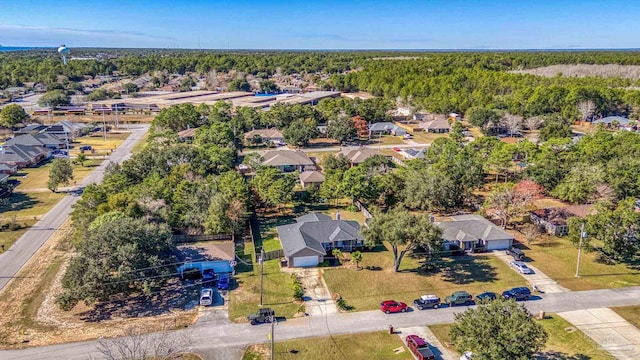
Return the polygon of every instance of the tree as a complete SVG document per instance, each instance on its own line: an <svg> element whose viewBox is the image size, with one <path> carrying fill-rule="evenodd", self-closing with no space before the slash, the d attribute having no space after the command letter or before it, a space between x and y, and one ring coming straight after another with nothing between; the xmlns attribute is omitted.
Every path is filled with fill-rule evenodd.
<svg viewBox="0 0 640 360"><path fill-rule="evenodd" d="M500 142L493 149L487 160L486 165L487 169L496 173L496 182L497 184L500 175L503 174L505 175L505 182L508 180L509 170L512 165L512 161L516 151L516 148L514 144L511 144Z"/></svg>
<svg viewBox="0 0 640 360"><path fill-rule="evenodd" d="M429 255L439 250L442 245L442 230L433 224L427 215L423 214L417 215L401 208L395 208L386 213L377 213L370 221L368 227L363 229L363 233L366 245L372 247L380 245L384 242L388 242L391 246L394 257L394 271L399 271L401 262L406 253L419 247L427 250Z"/></svg>
<svg viewBox="0 0 640 360"><path fill-rule="evenodd" d="M83 153L81 153L77 155L75 159L77 163L80 163L83 168L84 166L84 164L88 159L87 155Z"/></svg>
<svg viewBox="0 0 640 360"><path fill-rule="evenodd" d="M533 131L537 130L543 123L544 121L541 117L537 116L531 116L533 117L529 117L524 120L524 124L528 130Z"/></svg>
<svg viewBox="0 0 640 360"><path fill-rule="evenodd" d="M351 257L352 261L354 261L356 265L356 268L358 271L359 267L359 263L362 261L363 257L362 253L359 251L355 251L351 253Z"/></svg>
<svg viewBox="0 0 640 360"><path fill-rule="evenodd" d="M67 105L70 103L70 99L68 95L64 91L60 90L52 90L54 91L49 91L40 97L37 103L41 106L51 107L55 107L63 105Z"/></svg>
<svg viewBox="0 0 640 360"><path fill-rule="evenodd" d="M506 113L503 118L502 122L505 126L509 132L510 137L511 136L515 133L519 132L522 128L522 123L523 119L522 116Z"/></svg>
<svg viewBox="0 0 640 360"><path fill-rule="evenodd" d="M337 118L328 121L327 128L327 136L338 141L342 142L349 139L354 138L357 134L357 130L355 126L353 121L347 116L338 116Z"/></svg>
<svg viewBox="0 0 640 360"><path fill-rule="evenodd" d="M153 119L152 124L154 128L163 129L170 129L177 132L189 128L197 127L204 125L205 121L194 105L188 103L175 105L162 109L158 115Z"/></svg>
<svg viewBox="0 0 640 360"><path fill-rule="evenodd" d="M531 359L533 354L542 350L549 336L542 326L534 320L526 307L511 300L496 299L495 301L480 305L475 309L468 309L464 312L454 314L455 319L449 333L456 348L460 353L471 351L474 357L479 359L500 360L504 359L525 360Z"/></svg>
<svg viewBox="0 0 640 360"><path fill-rule="evenodd" d="M261 167L257 170L252 182L253 186L261 200L267 204L273 206L284 204L291 200L293 193L293 189L297 181L297 173L289 174L283 174L276 168L266 166L268 167Z"/></svg>
<svg viewBox="0 0 640 360"><path fill-rule="evenodd" d="M465 139L465 135L463 134L464 128L464 127L459 121L455 121L452 126L452 127L451 131L449 135L452 140L457 142L461 142Z"/></svg>
<svg viewBox="0 0 640 360"><path fill-rule="evenodd" d="M540 227L534 224L526 224L520 231L525 238L527 242L527 245L530 245L532 241L538 237L542 234Z"/></svg>
<svg viewBox="0 0 640 360"><path fill-rule="evenodd" d="M139 91L139 87L134 83L132 82L131 82L124 84L123 87L127 94L130 94L135 93Z"/></svg>
<svg viewBox="0 0 640 360"><path fill-rule="evenodd" d="M325 156L322 163L324 172L327 172L333 170L340 170L344 171L348 170L351 166L351 162L344 154L338 153L340 154L332 155L330 154Z"/></svg>
<svg viewBox="0 0 640 360"><path fill-rule="evenodd" d="M466 115L470 123L475 126L481 129L483 133L487 134L492 132L494 127L498 125L502 117L498 111L480 107L472 108L467 111Z"/></svg>
<svg viewBox="0 0 640 360"><path fill-rule="evenodd" d="M259 87L260 85L260 92L262 93L271 94L276 93L280 90L279 89L275 82L271 80L267 80L260 82Z"/></svg>
<svg viewBox="0 0 640 360"><path fill-rule="evenodd" d="M244 78L238 78L230 81L227 87L227 91L242 91L247 92L251 91L251 86L248 81Z"/></svg>
<svg viewBox="0 0 640 360"><path fill-rule="evenodd" d="M552 116L547 116L544 121L544 125L540 131L540 136L541 140L546 141L553 138L570 138L572 133L571 128L569 122L568 122L558 115L554 115Z"/></svg>
<svg viewBox="0 0 640 360"><path fill-rule="evenodd" d="M343 258L343 254L341 250L339 249L333 249L332 251L332 255L338 260L342 259Z"/></svg>
<svg viewBox="0 0 640 360"><path fill-rule="evenodd" d="M47 186L52 192L56 192L57 189L60 184L67 185L73 178L73 170L71 164L69 160L64 158L56 158L52 163L51 168L49 172L49 178Z"/></svg>
<svg viewBox="0 0 640 360"><path fill-rule="evenodd" d="M309 141L314 138L318 136L317 122L313 119L299 119L293 121L288 127L284 129L283 134L286 141L291 144L294 144L298 146L304 146L308 145Z"/></svg>
<svg viewBox="0 0 640 360"><path fill-rule="evenodd" d="M585 100L578 102L577 107L579 113L580 113L582 121L586 121L589 116L594 112L596 108L595 103L591 100Z"/></svg>
<svg viewBox="0 0 640 360"><path fill-rule="evenodd" d="M109 98L109 94L106 89L102 88L99 88L94 90L89 94L87 96L87 100L92 101L97 101L104 100Z"/></svg>
<svg viewBox="0 0 640 360"><path fill-rule="evenodd" d="M540 185L528 180L524 180L515 185L509 184L502 184L495 187L487 198L483 207L486 214L499 219L501 222L502 229L506 227L513 216L522 214L529 210L532 205L534 200L541 198L544 190Z"/></svg>
<svg viewBox="0 0 640 360"><path fill-rule="evenodd" d="M22 107L17 104L12 104L3 108L0 113L0 125L8 128L12 128L19 124L24 124L29 118L29 116Z"/></svg>

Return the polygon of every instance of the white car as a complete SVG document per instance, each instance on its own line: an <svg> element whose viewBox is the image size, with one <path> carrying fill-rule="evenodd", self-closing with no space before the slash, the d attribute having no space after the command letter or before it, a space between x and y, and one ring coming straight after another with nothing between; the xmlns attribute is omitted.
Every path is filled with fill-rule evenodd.
<svg viewBox="0 0 640 360"><path fill-rule="evenodd" d="M460 360L472 360L473 356L473 353L469 351L466 351L460 358Z"/></svg>
<svg viewBox="0 0 640 360"><path fill-rule="evenodd" d="M200 305L203 306L208 306L212 305L213 299L213 289L209 288L203 288L201 291L200 301Z"/></svg>
<svg viewBox="0 0 640 360"><path fill-rule="evenodd" d="M523 274L531 274L534 272L528 267L527 267L525 263L520 261L513 261L509 264L520 273Z"/></svg>

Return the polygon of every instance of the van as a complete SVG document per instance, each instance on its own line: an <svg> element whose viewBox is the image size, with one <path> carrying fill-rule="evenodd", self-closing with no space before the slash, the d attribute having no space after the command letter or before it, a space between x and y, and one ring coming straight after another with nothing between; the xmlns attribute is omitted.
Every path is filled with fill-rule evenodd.
<svg viewBox="0 0 640 360"><path fill-rule="evenodd" d="M517 248L511 247L505 251L507 255L511 255L514 259L518 261L522 261L525 259L525 255L523 251Z"/></svg>

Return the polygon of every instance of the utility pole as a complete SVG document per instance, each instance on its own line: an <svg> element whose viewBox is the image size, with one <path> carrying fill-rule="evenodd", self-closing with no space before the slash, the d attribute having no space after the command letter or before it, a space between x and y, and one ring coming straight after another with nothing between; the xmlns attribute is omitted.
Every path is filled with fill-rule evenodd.
<svg viewBox="0 0 640 360"><path fill-rule="evenodd" d="M105 114L105 110L103 107L102 111L103 127L103 136L105 143L106 141L106 125Z"/></svg>
<svg viewBox="0 0 640 360"><path fill-rule="evenodd" d="M581 251L583 242L584 234L584 221L581 225L580 232L580 238L578 251L577 264L575 277L579 277L579 273L581 256Z"/></svg>
<svg viewBox="0 0 640 360"><path fill-rule="evenodd" d="M263 285L264 265L264 249L262 246L260 255L259 262L261 266L260 275L260 300L259 305L262 306L263 304Z"/></svg>
<svg viewBox="0 0 640 360"><path fill-rule="evenodd" d="M271 332L270 336L271 344L271 360L274 360L274 328L276 320L275 315L276 314L272 314L271 317Z"/></svg>

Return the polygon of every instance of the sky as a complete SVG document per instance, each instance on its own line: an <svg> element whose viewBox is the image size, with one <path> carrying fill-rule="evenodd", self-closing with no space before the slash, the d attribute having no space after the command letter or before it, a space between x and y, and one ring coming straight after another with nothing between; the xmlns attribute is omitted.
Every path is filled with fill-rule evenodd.
<svg viewBox="0 0 640 360"><path fill-rule="evenodd" d="M0 46L36 46L53 47L64 43L69 47L109 47L223 49L569 49L592 48L640 48L640 0L462 0L452 1L428 0L416 1L388 0L352 1L318 0L314 1L242 0L175 1L141 0L120 1L66 0L0 0Z"/></svg>

